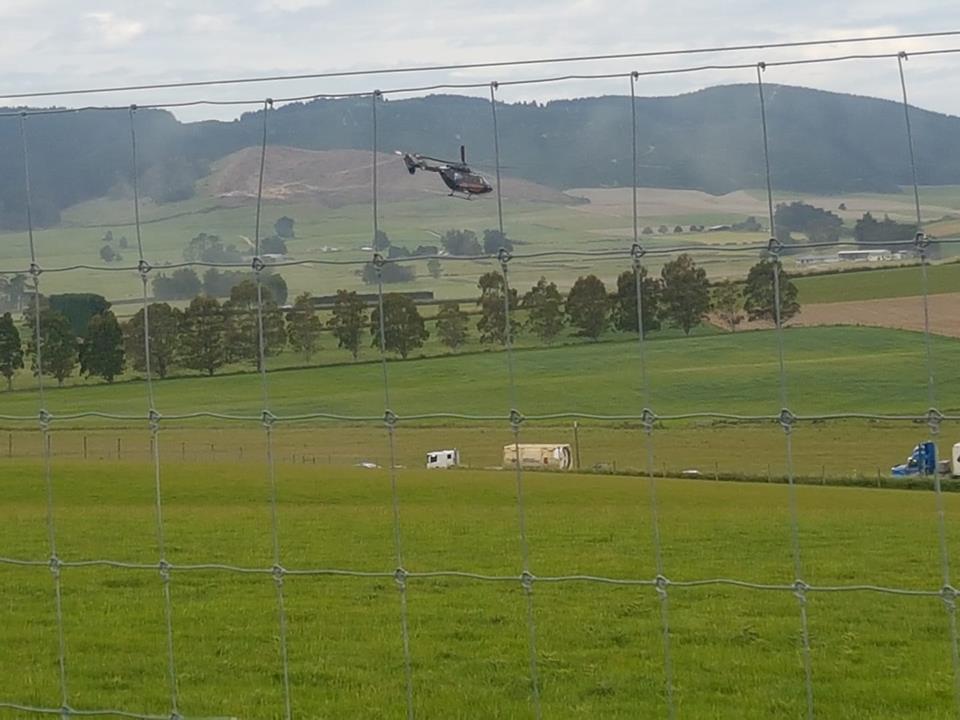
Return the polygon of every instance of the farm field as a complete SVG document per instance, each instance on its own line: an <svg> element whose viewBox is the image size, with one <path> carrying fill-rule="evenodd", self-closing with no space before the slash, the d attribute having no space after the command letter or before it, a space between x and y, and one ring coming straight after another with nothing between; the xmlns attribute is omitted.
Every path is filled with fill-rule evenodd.
<svg viewBox="0 0 960 720"><path fill-rule="evenodd" d="M920 266L893 268L879 268L870 270L803 277L797 276L793 280L798 289L800 305L871 300L885 298L913 297L922 295L922 279ZM960 291L960 263L935 264L928 267L928 292L932 294L955 293Z"/></svg>
<svg viewBox="0 0 960 720"><path fill-rule="evenodd" d="M388 476L381 471L279 466L281 561L287 569L334 568L385 573L380 577L287 576L285 583L292 704L297 717L404 718L404 682ZM283 710L274 585L270 576L175 569L178 564L215 562L267 569L272 564L268 489L263 468L188 463L165 465L162 472L168 562L173 563L171 589L180 710L184 715L279 718ZM954 715L948 620L939 598L811 592L808 601L817 714L823 717L944 719ZM676 703L681 717L749 718L798 717L805 713L797 602L790 592L710 586L668 589ZM653 588L535 582L533 598L544 716L630 718L665 714L660 616ZM408 588L415 707L421 717L492 718L532 717L524 598L518 582L410 578ZM163 715L169 714L162 593L156 571L92 567L63 569L63 608L70 705L80 709L107 707ZM940 581L934 497L926 492L800 487L798 493L805 580L812 585L875 584L937 591ZM783 486L668 480L657 482L664 571L673 582L723 577L766 583L792 583L787 489ZM647 579L655 576L649 485L644 479L525 473L525 493L532 571L539 577L578 574ZM520 565L513 473L401 471L399 481L405 569L414 572L442 569L518 577ZM66 561L103 559L157 563L152 470L147 464L60 462L53 472L59 557ZM0 699L50 707L59 706L52 582L47 567L0 566L0 610L5 652L0 653ZM0 466L0 556L46 559L45 492L39 463L22 461ZM956 555L958 497L947 496L948 538Z"/></svg>
<svg viewBox="0 0 960 720"><path fill-rule="evenodd" d="M675 226L727 224L743 220L748 215L765 218L765 200L754 191L741 191L718 197L695 191L640 188L638 202L640 227L654 230L641 238L645 248L688 246L713 278L742 277L756 258L750 254L723 252L717 245L765 244L766 233L738 232L674 233ZM137 272L112 269L99 258L100 239L107 231L127 237L130 245L114 268L137 265L130 199L103 199L78 205L64 212L62 226L36 231L36 244L42 268L89 265L102 269L44 274L42 288L45 293L97 291L114 301L140 298L141 288ZM569 189L570 198L589 198L589 203L536 202L523 194L505 198L505 228L520 253L553 250L627 250L632 237L632 208L629 189ZM211 196L199 196L188 201L159 206L145 200L142 209L145 254L159 273L165 263L178 263L189 240L200 233L212 233L243 249L254 233L254 207L232 207ZM261 232L271 234L274 221L283 215L294 218L296 238L288 243L291 259L302 261L367 261L372 230L372 213L367 203L331 208L304 201L287 203L267 202ZM484 229L497 227L496 204L487 198L468 203L425 192L422 199L385 202L380 207L380 226L397 246L437 245L444 230L468 227L481 235ZM629 266L629 258L597 259L560 257L518 260L510 266L517 286L532 285L543 275L566 290L579 275L594 273L608 282ZM450 260L442 262L442 275L436 279L429 276L425 261L411 261L417 280L390 286L398 291L432 289L439 298L472 297L478 276L494 265ZM291 293L329 294L340 288L359 289L364 287L353 266L311 265L281 268ZM833 210L844 201L849 211L838 211L849 225L867 209L880 217L885 213L901 220L909 216L909 195L864 195L839 198L808 197L803 199ZM960 191L952 187L932 187L921 190L925 215L932 221L951 216L960 206ZM30 263L25 233L3 233L0 245L0 271L25 270ZM957 234L954 219L931 223L939 238ZM649 256L649 268L657 273L664 258ZM785 194L777 202L799 199Z"/></svg>
<svg viewBox="0 0 960 720"><path fill-rule="evenodd" d="M862 325L904 329L923 332L922 297L900 297L858 301L811 304L803 307L798 315L790 321L793 326L818 326L830 324ZM944 336L960 337L960 293L931 294L928 303L931 332Z"/></svg>
<svg viewBox="0 0 960 720"><path fill-rule="evenodd" d="M835 412L924 413L927 409L925 353L921 334L875 328L787 328L784 334L789 406L798 415ZM776 332L767 330L657 341L646 344L652 408L660 415L708 411L772 416L780 411ZM517 408L527 416L561 413L639 415L643 407L637 341L591 343L515 352ZM390 362L391 409L401 417L440 412L507 417L510 401L506 356L502 351ZM270 408L277 416L321 413L378 419L384 411L381 366L375 362L272 372L269 376ZM176 378L155 382L156 408L167 417L202 411L259 418L263 405L260 376L248 374ZM145 383L133 381L47 389L46 408L53 416L97 412L144 417L147 407ZM934 336L932 348L941 411L957 411L960 392L960 341ZM0 407L4 416L36 417L39 402L36 391L22 390L0 394Z"/></svg>

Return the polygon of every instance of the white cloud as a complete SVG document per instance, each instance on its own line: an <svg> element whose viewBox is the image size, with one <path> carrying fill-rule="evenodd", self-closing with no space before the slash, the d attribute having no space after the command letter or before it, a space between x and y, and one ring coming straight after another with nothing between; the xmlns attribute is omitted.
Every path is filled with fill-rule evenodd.
<svg viewBox="0 0 960 720"><path fill-rule="evenodd" d="M90 31L96 34L103 43L109 46L114 47L125 45L140 36L145 30L144 24L139 21L119 17L111 12L92 12L85 16L90 26Z"/></svg>
<svg viewBox="0 0 960 720"><path fill-rule="evenodd" d="M568 55L587 55L930 30L952 22L955 15L942 0L851 0L838 6L833 0L808 0L801 5L757 0L674 0L667 3L645 0L485 0L481 9L458 0L366 0L348 3L329 0L163 0L134 4L124 0L7 0L0 0L0 64L5 68L0 93L239 76L296 74L381 67L440 65ZM741 63L878 51L889 52L960 45L960 37L911 41L672 57L317 80L90 97L83 100L113 103L243 98L345 92L447 82L509 80L571 73L612 73L718 63ZM768 80L888 97L897 93L896 62L855 62L768 69ZM934 109L960 114L960 97L948 91L960 73L960 56L912 58L907 68L912 102ZM714 84L751 81L750 71L717 71L643 78L637 89L642 94L672 94ZM505 98L538 100L625 91L622 81L572 81L502 89ZM225 118L233 109L202 107L184 116L194 119L214 112ZM81 99L64 97L49 102L77 104Z"/></svg>
<svg viewBox="0 0 960 720"><path fill-rule="evenodd" d="M333 0L265 0L259 4L260 10L267 11L295 12L307 9L323 8L329 6Z"/></svg>

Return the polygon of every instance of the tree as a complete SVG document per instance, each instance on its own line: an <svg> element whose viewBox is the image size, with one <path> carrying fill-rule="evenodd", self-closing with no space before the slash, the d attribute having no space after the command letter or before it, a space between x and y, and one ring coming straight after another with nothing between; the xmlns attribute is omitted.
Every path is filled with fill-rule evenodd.
<svg viewBox="0 0 960 720"><path fill-rule="evenodd" d="M464 344L468 336L468 315L461 310L458 303L450 301L440 303L436 324L438 336L442 344L452 349L456 349Z"/></svg>
<svg viewBox="0 0 960 720"><path fill-rule="evenodd" d="M668 225L662 224L658 227L657 232L660 234L667 234L669 231Z"/></svg>
<svg viewBox="0 0 960 720"><path fill-rule="evenodd" d="M916 224L905 224L896 222L885 215L883 221L878 221L868 211L856 223L854 230L854 236L857 243L871 242L877 243L900 242L911 239L916 235L917 229Z"/></svg>
<svg viewBox="0 0 960 720"><path fill-rule="evenodd" d="M194 270L190 268L179 268L168 277L162 273L153 278L152 285L154 298L161 300L167 300L190 299L198 295L203 287L202 283Z"/></svg>
<svg viewBox="0 0 960 720"><path fill-rule="evenodd" d="M780 314L781 322L785 322L794 316L799 312L798 291L794 283L784 274L778 260L761 260L750 269L743 289L744 307L750 320L766 320L772 322L776 322L776 310L774 274L779 273L780 297Z"/></svg>
<svg viewBox="0 0 960 720"><path fill-rule="evenodd" d="M24 367L23 352L20 335L11 315L8 311L0 317L0 375L6 378L8 391L13 389L13 377L17 370Z"/></svg>
<svg viewBox="0 0 960 720"><path fill-rule="evenodd" d="M193 299L183 315L183 329L180 337L181 363L187 368L205 372L211 377L226 361L225 339L226 323L224 309L216 299L205 296L198 296Z"/></svg>
<svg viewBox="0 0 960 720"><path fill-rule="evenodd" d="M72 374L77 362L77 339L67 318L61 313L51 309L41 310L40 325L41 354L38 359L36 339L32 336L28 344L28 354L32 357L31 365L34 375L38 374L41 364L43 374L57 378L58 385L62 386L64 380Z"/></svg>
<svg viewBox="0 0 960 720"><path fill-rule="evenodd" d="M108 310L92 317L88 324L84 338L79 350L80 370L81 374L101 377L110 383L123 372L125 362L123 335L121 328L114 313Z"/></svg>
<svg viewBox="0 0 960 720"><path fill-rule="evenodd" d="M743 309L743 298L741 286L728 280L716 285L713 291L713 306L719 318L731 332L735 332L737 326L744 320Z"/></svg>
<svg viewBox="0 0 960 720"><path fill-rule="evenodd" d="M101 295L93 293L67 293L49 296L49 307L54 311L61 313L68 321L75 336L80 337L84 335L92 316L106 312L112 305Z"/></svg>
<svg viewBox="0 0 960 720"><path fill-rule="evenodd" d="M621 332L634 333L638 332L637 311L636 278L634 271L626 270L618 276L616 294L612 296L613 302L612 319L614 327ZM643 325L644 335L653 330L659 330L661 326L660 319L663 287L660 279L649 276L646 268L641 266L639 270L641 283L641 299L643 311Z"/></svg>
<svg viewBox="0 0 960 720"><path fill-rule="evenodd" d="M366 308L364 303L356 292L343 290L338 290L335 302L327 325L337 339L339 347L350 351L354 360L358 357L363 331L366 321Z"/></svg>
<svg viewBox="0 0 960 720"><path fill-rule="evenodd" d="M413 300L407 296L390 292L383 297L383 326L384 335L383 348L388 352L396 352L405 360L411 351L420 348L429 336L429 332L425 328L425 323ZM375 307L371 314L370 329L373 339L372 346L380 347L380 307Z"/></svg>
<svg viewBox="0 0 960 720"><path fill-rule="evenodd" d="M150 342L150 372L161 379L166 377L178 354L181 327L183 320L183 312L165 303L152 303L147 307ZM134 370L146 372L146 349L144 339L144 311L142 307L132 318L123 325L125 354Z"/></svg>
<svg viewBox="0 0 960 720"><path fill-rule="evenodd" d="M432 258L427 261L427 270L431 277L435 279L439 279L442 274L442 269L440 261L436 258Z"/></svg>
<svg viewBox="0 0 960 720"><path fill-rule="evenodd" d="M441 243L448 254L456 256L473 256L482 254L483 250L474 232L470 230L462 230L452 229L445 232L441 239Z"/></svg>
<svg viewBox="0 0 960 720"><path fill-rule="evenodd" d="M377 229L373 241L373 247L375 251L382 252L391 246L391 242L386 232L382 230Z"/></svg>
<svg viewBox="0 0 960 720"><path fill-rule="evenodd" d="M232 288L229 299L223 306L226 319L225 334L227 357L228 361L253 361L258 371L262 369L260 348L261 338L260 320L262 315L263 357L277 354L286 343L286 330L282 313L272 298L269 288L261 286L259 293L256 281L247 279Z"/></svg>
<svg viewBox="0 0 960 720"><path fill-rule="evenodd" d="M593 274L583 277L579 277L567 295L566 306L566 312L572 325L581 329L578 334L596 340L599 336L608 326L610 304L605 284Z"/></svg>
<svg viewBox="0 0 960 720"><path fill-rule="evenodd" d="M305 291L295 299L292 309L287 313L287 328L289 343L294 350L302 353L308 362L319 347L319 338L323 328L322 322L316 313L316 308L310 293Z"/></svg>
<svg viewBox="0 0 960 720"><path fill-rule="evenodd" d="M229 297L232 288L247 279L252 279L252 273L241 271L220 271L215 268L210 268L204 273L202 283L202 289L203 293L211 297Z"/></svg>
<svg viewBox="0 0 960 720"><path fill-rule="evenodd" d="M643 235L649 235L653 234L653 228L649 226L645 226L641 231Z"/></svg>
<svg viewBox="0 0 960 720"><path fill-rule="evenodd" d="M122 249L127 249L129 246L129 242L126 236L121 236L118 241L118 247Z"/></svg>
<svg viewBox="0 0 960 720"><path fill-rule="evenodd" d="M482 293L477 303L481 311L481 317L477 324L481 343L506 344L506 331L505 286L503 275L494 271L490 271L481 276L478 282L478 287ZM510 288L509 301L511 310L510 319L510 336L514 338L520 327L515 312L519 305L517 289Z"/></svg>
<svg viewBox="0 0 960 720"><path fill-rule="evenodd" d="M281 275L270 272L262 274L261 281L264 289L269 291L271 299L278 305L286 305L289 293L287 283Z"/></svg>
<svg viewBox="0 0 960 720"><path fill-rule="evenodd" d="M774 217L776 236L782 243L787 244L793 241L791 232L800 232L806 235L810 242L836 242L839 238L843 223L841 218L833 213L802 202L795 202L788 204L781 203L777 205Z"/></svg>
<svg viewBox="0 0 960 720"><path fill-rule="evenodd" d="M682 233L684 228L680 225L676 225L673 231L676 234Z"/></svg>
<svg viewBox="0 0 960 720"><path fill-rule="evenodd" d="M109 245L103 245L100 250L99 254L102 260L107 263L111 263L115 261L119 262L123 257Z"/></svg>
<svg viewBox="0 0 960 720"><path fill-rule="evenodd" d="M267 254L286 255L288 251L284 238L274 235L261 238L260 249L261 254Z"/></svg>
<svg viewBox="0 0 960 720"><path fill-rule="evenodd" d="M697 267L692 257L687 254L682 254L674 260L664 265L661 272L661 277L663 284L663 316L673 325L682 329L687 336L693 327L698 325L711 308L710 286L704 269Z"/></svg>
<svg viewBox="0 0 960 720"><path fill-rule="evenodd" d="M22 311L24 301L28 295L28 279L27 275L18 273L6 280L5 287L0 283L0 290L4 291L10 306L18 311Z"/></svg>
<svg viewBox="0 0 960 720"><path fill-rule="evenodd" d="M565 323L563 304L563 299L555 283L547 283L545 278L541 277L537 284L523 296L521 307L527 311L526 328L534 333L540 340L548 343L553 341L563 328Z"/></svg>
<svg viewBox="0 0 960 720"><path fill-rule="evenodd" d="M488 255L497 255L500 249L503 248L508 252L512 252L514 247L512 241L503 233L496 229L485 229L483 235L483 252Z"/></svg>
<svg viewBox="0 0 960 720"><path fill-rule="evenodd" d="M295 221L291 218L287 216L283 216L276 221L274 225L274 230L277 237L285 239L293 239L295 235L294 229Z"/></svg>
<svg viewBox="0 0 960 720"><path fill-rule="evenodd" d="M404 282L412 282L415 278L415 272L412 267L406 266L393 262L386 263L381 266L379 277L376 264L372 262L367 262L363 267L361 274L363 282L370 285L378 284L378 280L382 280L383 284L390 284Z"/></svg>
<svg viewBox="0 0 960 720"><path fill-rule="evenodd" d="M238 263L243 261L243 254L232 244L225 245L219 236L201 232L191 240L183 252L184 261L195 262L199 261L213 263Z"/></svg>

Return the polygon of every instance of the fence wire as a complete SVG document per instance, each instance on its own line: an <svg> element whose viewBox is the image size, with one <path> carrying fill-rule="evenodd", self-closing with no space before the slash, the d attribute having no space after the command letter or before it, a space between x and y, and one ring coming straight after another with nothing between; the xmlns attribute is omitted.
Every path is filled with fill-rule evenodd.
<svg viewBox="0 0 960 720"><path fill-rule="evenodd" d="M859 583L820 586L804 579L792 437L801 422L865 419L927 424L932 441L937 439L941 422L960 418L938 410L930 325L928 268L930 246L960 243L960 238L932 239L923 233L918 171L904 65L906 52L850 55L774 62L536 78L504 82L445 84L340 95L310 95L276 102L347 96L371 100L373 238L380 234L378 104L383 95L451 88L488 88L496 169L497 224L502 238L504 227L497 89L502 86L603 78L629 78L632 173L632 246L606 251L550 251L469 256L419 256L424 260L441 257L446 262L498 262L502 287L508 412L481 414L456 412L398 413L391 403L386 341L387 307L382 270L389 263L401 261L374 253L372 260L340 261L314 259L274 262L270 267L359 266L372 261L376 269L379 360L382 369L383 415L351 415L323 412L292 414L274 413L270 403L262 278L261 217L269 122L275 102L263 99L253 264L186 262L163 267L252 268L257 290L257 361L263 405L259 415L203 411L162 415L154 394L148 280L153 267L143 241L140 210L136 107L123 106L129 112L137 265L104 267L79 264L42 268L34 237L28 127L31 115L119 108L54 109L0 114L18 119L23 162L26 221L30 260L28 268L0 269L0 274L26 272L32 279L33 301L32 314L39 409L37 416L0 414L0 421L39 421L49 559L0 556L0 566L47 569L52 576L57 638L59 705L48 707L0 701L0 708L26 715L186 720L180 708L171 586L173 577L201 573L271 577L275 584L284 718L294 717L283 579L290 577L393 579L399 593L401 642L405 680L404 707L408 720L415 718L416 700L408 610L408 585L441 578L475 583L518 584L524 589L531 710L537 720L543 718L534 586L589 584L647 588L657 595L660 608L665 714L672 720L679 714L671 649L670 590L727 587L750 591L792 594L798 602L806 716L815 718L815 681L807 607L810 594L853 593L941 600L947 612L953 667L954 700L960 714L960 653L956 607L957 591L952 585L943 488L936 474L934 483L942 582L941 587L896 587ZM801 415L790 411L782 309L781 258L789 248L777 239L771 154L764 91L764 74L769 68L804 64L897 58L918 232L914 240L874 245L886 247L910 247L918 251L928 398L928 408L916 413L845 412ZM638 171L636 82L643 76L707 71L718 69L756 70L770 240L766 243L642 247L638 226ZM754 255L771 260L777 351L779 412L750 415L711 410L659 415L655 412L645 350L643 257L673 257L686 252ZM766 583L740 578L675 578L668 575L661 534L654 432L659 422L699 419L778 424L784 436L793 582ZM520 442L523 422L556 420L637 421L643 428L655 576L616 577L590 574L537 575L531 563ZM518 399L512 327L510 264L549 258L594 259L621 263L633 272L637 318L638 412L612 415L575 410L524 415ZM515 480L520 559L518 575L489 575L464 569L406 570L404 560L396 439L398 424L429 420L495 421L509 424L516 456ZM310 421L382 423L387 435L395 567L371 571L337 567L287 567L282 563L278 485L273 434L278 424ZM161 425L174 420L214 419L263 425L271 520L272 564L268 567L212 562L185 564L167 560L163 514ZM146 414L126 414L92 410L58 414L49 413L44 383L41 274L91 270L136 273L141 283L144 333ZM159 573L162 585L170 709L160 715L117 709L71 708L62 593L63 573L94 568ZM57 540L51 430L53 423L86 419L146 422L153 473L158 562L137 563L108 558L63 559ZM804 248L865 247L873 243L842 241L804 244ZM247 104L251 101L193 101L162 105L170 108L209 103ZM954 48L915 52L914 56L960 53Z"/></svg>

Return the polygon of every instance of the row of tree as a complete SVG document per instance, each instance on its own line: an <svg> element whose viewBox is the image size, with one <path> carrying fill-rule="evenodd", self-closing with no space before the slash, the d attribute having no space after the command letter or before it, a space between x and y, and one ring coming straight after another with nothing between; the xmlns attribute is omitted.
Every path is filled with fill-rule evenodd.
<svg viewBox="0 0 960 720"><path fill-rule="evenodd" d="M174 365L212 375L225 364L251 362L259 371L261 360L289 347L309 361L319 348L322 332L330 332L340 346L356 359L367 337L373 347L383 347L405 359L431 337L421 312L410 296L394 293L384 294L382 322L379 305L368 311L367 303L354 291L339 290L326 321L320 317L310 293L301 294L285 312L274 299L270 288L247 279L234 286L226 303L206 295L196 296L184 310L157 301L121 324L102 297L90 293L44 297L40 315L41 358L37 358L32 306L24 314L26 349L10 312L0 317L0 372L11 387L14 374L30 359L31 367L62 382L79 367L81 375L101 377L110 383L129 366L140 372L149 368L156 377L166 377ZM638 332L638 287L642 306L643 331L659 330L664 324L689 332L712 313L733 331L743 319L772 320L776 317L774 274L780 274L780 320L787 320L799 311L796 288L772 259L754 265L743 284L723 283L712 288L704 270L687 254L664 265L659 277L650 277L645 268L621 273L612 292L595 274L579 277L565 297L554 283L542 278L521 297L515 288L507 290L502 273L488 272L479 278L475 328L480 343L503 344L524 330L546 343L554 342L567 327L579 336L595 340L608 330L631 333ZM437 338L445 346L454 350L469 342L472 316L453 301L442 302L434 319ZM149 324L149 359L144 336Z"/></svg>

